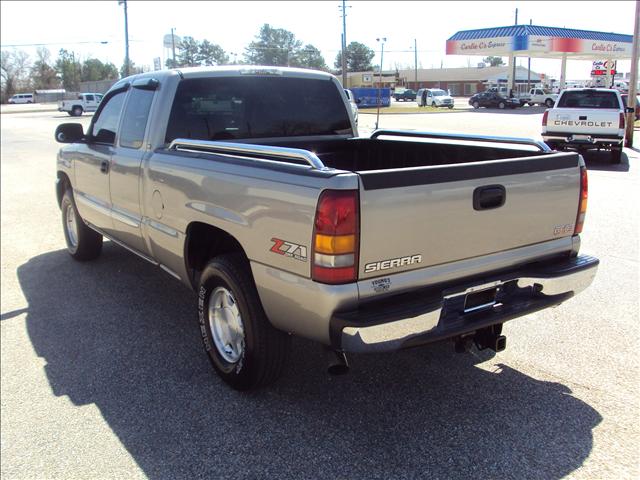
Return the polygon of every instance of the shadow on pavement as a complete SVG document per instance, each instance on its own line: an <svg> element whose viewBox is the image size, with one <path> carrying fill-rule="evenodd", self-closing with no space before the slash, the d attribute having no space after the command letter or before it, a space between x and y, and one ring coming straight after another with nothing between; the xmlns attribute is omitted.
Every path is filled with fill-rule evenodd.
<svg viewBox="0 0 640 480"><path fill-rule="evenodd" d="M588 170L619 172L628 172L630 169L629 158L627 154L623 151L620 163L615 164L611 163L610 156L610 152L606 151L589 150L582 153L586 165Z"/></svg>
<svg viewBox="0 0 640 480"><path fill-rule="evenodd" d="M18 268L18 277L28 303L27 330L37 354L45 359L48 379L55 396L67 396L76 405L95 404L114 433L149 478L284 478L520 478L559 479L581 466L593 447L593 429L603 419L595 409L572 396L570 388L559 383L539 381L505 365L494 365L490 372L473 365L487 358L455 354L450 344L444 344L387 355L353 356L351 376L327 377L322 349L306 341L295 339L290 365L284 377L273 387L247 396L228 389L213 373L201 345L195 318L195 295L166 274L116 246L106 242L102 257L93 263L76 263L62 250L40 255Z"/></svg>

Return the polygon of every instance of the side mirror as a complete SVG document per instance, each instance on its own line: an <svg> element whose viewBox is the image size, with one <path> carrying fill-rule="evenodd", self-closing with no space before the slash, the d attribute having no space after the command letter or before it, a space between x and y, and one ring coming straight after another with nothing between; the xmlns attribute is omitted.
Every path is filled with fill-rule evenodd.
<svg viewBox="0 0 640 480"><path fill-rule="evenodd" d="M359 98L358 97L355 101L356 104L360 104L361 103L361 99Z"/></svg>
<svg viewBox="0 0 640 480"><path fill-rule="evenodd" d="M81 141L84 139L84 135L83 126L78 123L65 123L60 125L56 128L55 135L55 139L60 143L76 143Z"/></svg>
<svg viewBox="0 0 640 480"><path fill-rule="evenodd" d="M625 112L628 113L634 113L635 111L636 110L632 107L625 107Z"/></svg>

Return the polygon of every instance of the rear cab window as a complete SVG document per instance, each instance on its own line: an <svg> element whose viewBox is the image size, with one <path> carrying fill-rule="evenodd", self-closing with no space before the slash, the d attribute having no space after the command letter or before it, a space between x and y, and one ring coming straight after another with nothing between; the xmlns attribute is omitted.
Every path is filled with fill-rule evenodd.
<svg viewBox="0 0 640 480"><path fill-rule="evenodd" d="M178 86L166 132L166 143L178 138L210 140L352 134L349 114L344 105L343 94L329 79L318 79L248 76L240 78L236 76L182 80Z"/></svg>
<svg viewBox="0 0 640 480"><path fill-rule="evenodd" d="M619 109L620 107L617 95L613 92L601 91L566 91L561 97L557 106L559 108L571 108L594 109Z"/></svg>

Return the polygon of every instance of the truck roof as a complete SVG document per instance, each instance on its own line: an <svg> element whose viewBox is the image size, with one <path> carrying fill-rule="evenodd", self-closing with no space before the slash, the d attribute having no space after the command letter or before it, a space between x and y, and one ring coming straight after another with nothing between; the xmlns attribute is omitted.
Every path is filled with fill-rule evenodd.
<svg viewBox="0 0 640 480"><path fill-rule="evenodd" d="M248 65L233 65L229 66L203 67L190 67L160 70L156 71L133 75L120 80L113 87L118 87L135 80L147 78L154 78L161 81L165 78L172 76L179 75L184 78L197 78L221 76L233 76L257 74L292 77L305 78L326 79L335 78L333 75L322 71L298 68L270 66Z"/></svg>

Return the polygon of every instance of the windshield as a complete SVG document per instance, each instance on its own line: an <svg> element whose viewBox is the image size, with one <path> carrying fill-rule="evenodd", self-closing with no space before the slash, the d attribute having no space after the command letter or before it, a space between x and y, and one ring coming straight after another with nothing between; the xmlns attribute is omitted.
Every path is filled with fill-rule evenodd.
<svg viewBox="0 0 640 480"><path fill-rule="evenodd" d="M433 97L434 96L445 96L448 94L445 91L441 90L432 90Z"/></svg>
<svg viewBox="0 0 640 480"><path fill-rule="evenodd" d="M166 134L166 141L169 142L176 138L210 140L348 134L352 133L350 119L340 91L331 80L278 77L247 76L243 77L220 77L182 80L179 85L173 105Z"/></svg>

